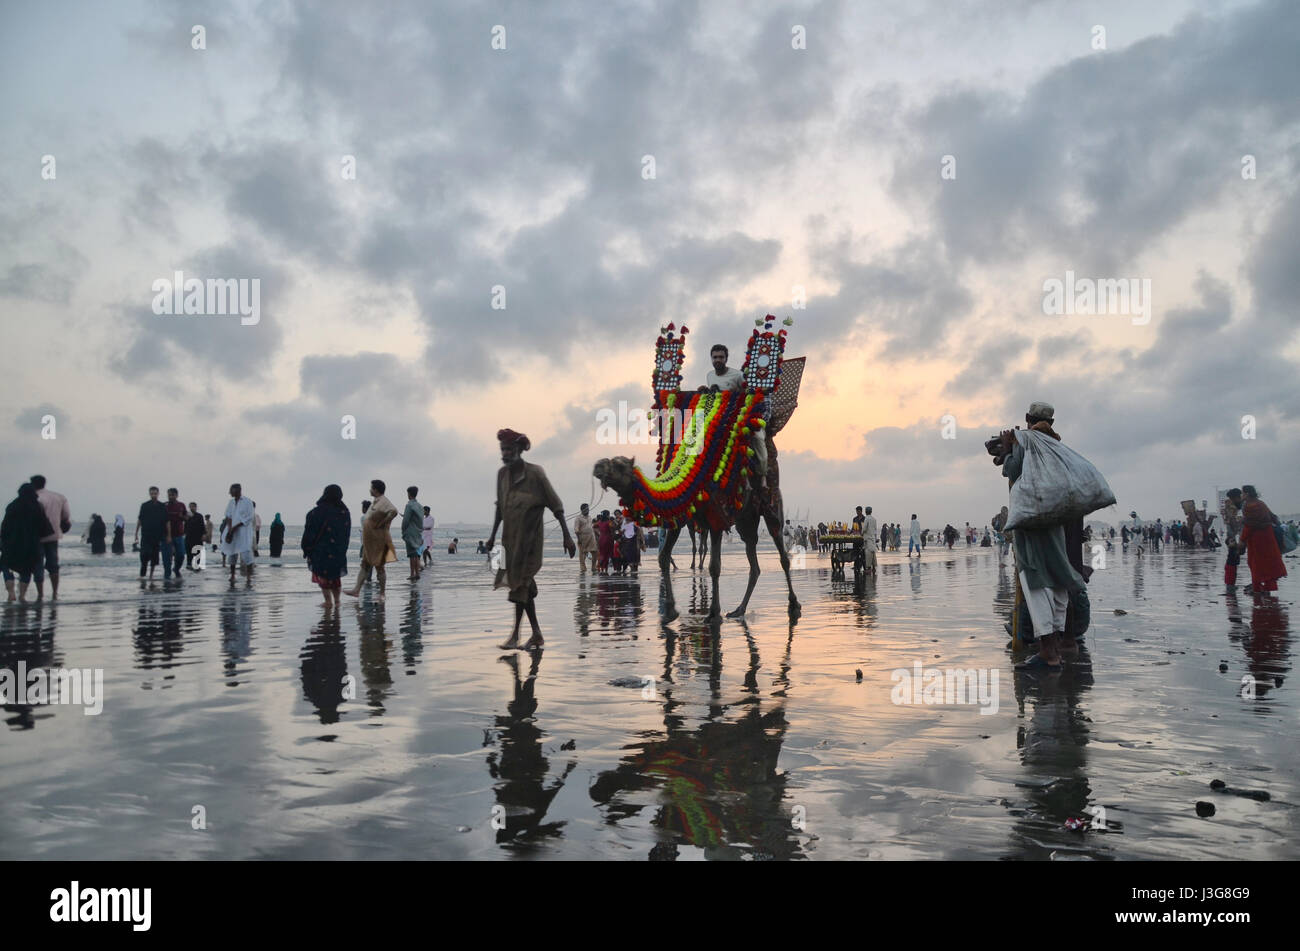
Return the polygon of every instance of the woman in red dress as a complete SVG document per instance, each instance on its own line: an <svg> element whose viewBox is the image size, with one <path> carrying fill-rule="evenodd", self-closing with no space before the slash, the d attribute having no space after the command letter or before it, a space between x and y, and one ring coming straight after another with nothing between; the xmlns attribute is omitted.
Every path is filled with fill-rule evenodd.
<svg viewBox="0 0 1300 951"><path fill-rule="evenodd" d="M1273 529L1273 515L1265 503L1259 498L1256 488L1250 485L1242 485L1244 504L1242 512L1244 524L1241 533L1241 540L1247 549L1247 560L1251 575L1252 589L1255 594L1277 590L1277 580L1287 575Z"/></svg>
<svg viewBox="0 0 1300 951"><path fill-rule="evenodd" d="M609 517L609 511L604 510L594 524L597 539L598 557L597 572L601 574L608 574L609 562L613 554L613 527Z"/></svg>

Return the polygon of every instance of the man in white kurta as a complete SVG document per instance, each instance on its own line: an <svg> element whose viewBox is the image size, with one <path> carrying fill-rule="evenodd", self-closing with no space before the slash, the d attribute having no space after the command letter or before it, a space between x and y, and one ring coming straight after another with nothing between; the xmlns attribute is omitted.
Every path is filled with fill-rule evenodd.
<svg viewBox="0 0 1300 951"><path fill-rule="evenodd" d="M227 558L231 573L231 580L234 580L237 561L242 562L245 569L245 574L251 576L254 523L255 513L252 501L242 495L242 487L238 484L232 484L230 488L231 500L228 504L224 518L220 528L220 551Z"/></svg>
<svg viewBox="0 0 1300 951"><path fill-rule="evenodd" d="M872 514L872 507L868 505L865 509L865 517L862 529L866 556L867 570L875 574L877 567L877 558L876 554L879 540L879 531L877 521Z"/></svg>

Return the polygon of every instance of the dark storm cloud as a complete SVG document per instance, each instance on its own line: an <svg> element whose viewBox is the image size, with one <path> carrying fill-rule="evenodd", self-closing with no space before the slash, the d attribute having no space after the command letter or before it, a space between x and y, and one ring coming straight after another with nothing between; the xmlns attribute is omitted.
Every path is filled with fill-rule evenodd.
<svg viewBox="0 0 1300 951"><path fill-rule="evenodd" d="M1300 418L1300 390L1294 384L1296 368L1292 362L1259 342L1269 339L1268 331L1253 315L1235 316L1233 300L1225 284L1203 274L1197 283L1200 305L1171 311L1161 323L1153 345L1140 353L1123 352L1107 361L1102 369L1081 366L1067 354L1041 358L1037 365L1012 373L1007 380L1006 418L1019 423L1029 400L1046 398L1057 408L1058 429L1068 439L1096 446L1100 459L1118 468L1167 452L1192 454L1198 465L1209 465L1212 453L1236 453L1279 438L1279 426ZM1249 414L1262 421L1257 443L1241 440L1241 416Z"/></svg>
<svg viewBox="0 0 1300 951"><path fill-rule="evenodd" d="M489 500L474 517L490 512L491 478L500 464L495 443L490 438L472 441L437 423L415 399L423 389L420 366L386 354L365 353L352 356L311 356L304 359L301 367L302 395L295 400L244 410L242 420L273 432L265 441L265 454L288 485L309 471L322 485L332 481L346 486L364 486L370 478L382 478L392 487L413 483L423 487L422 500L427 503L443 494L434 488L449 486L463 479L466 471L483 473L483 497Z"/></svg>
<svg viewBox="0 0 1300 951"><path fill-rule="evenodd" d="M998 337L977 348L962 371L946 383L943 390L944 395L964 397L974 396L986 390L1001 374L1006 364L1022 352L1032 342L1026 337L1015 333Z"/></svg>
<svg viewBox="0 0 1300 951"><path fill-rule="evenodd" d="M894 187L899 197L929 205L950 255L957 263L1013 260L1030 251L1048 249L1081 268L1117 275L1157 237L1219 198L1227 187L1241 186L1240 158L1276 139L1270 130L1292 125L1300 116L1293 51L1300 46L1300 22L1288 0L1275 0L1213 18L1191 17L1166 35L1147 38L1124 49L1079 57L1047 73L1019 97L969 88L936 97L908 123L913 146L896 165ZM940 156L955 155L958 176L952 181L939 180Z"/></svg>
<svg viewBox="0 0 1300 951"><path fill-rule="evenodd" d="M1300 312L1296 311L1300 298L1300 189L1296 189L1278 208L1271 222L1255 244L1249 274L1253 289L1255 306L1263 332L1278 334L1278 344L1293 338L1300 325Z"/></svg>
<svg viewBox="0 0 1300 951"><path fill-rule="evenodd" d="M360 222L354 264L374 278L407 283L416 295L429 339L428 361L441 385L456 385L501 371L511 352L566 358L576 341L617 339L628 329L691 316L693 309L774 266L781 242L717 227L740 213L747 198L718 194L709 176L775 178L797 153L802 129L833 107L834 26L842 12L839 4L771 12L757 29L719 38L716 53L696 41L703 9L695 3L669 4L642 18L536 9L532 4L508 4L498 9L404 7L415 23L399 33L349 7L294 7L278 28L284 40L280 85L295 92L307 116L340 123L358 161L358 180L378 202ZM533 209L512 207L562 193L570 196L548 217L520 226L503 224L531 216ZM822 48L805 56L790 49L790 24L803 23ZM623 265L603 265L613 242L634 238L639 254ZM417 101L432 119L426 127L411 127L410 104ZM491 28L505 25L507 50L491 50ZM656 179L642 179L642 155L656 156ZM489 308L494 285L506 288L506 309Z"/></svg>
<svg viewBox="0 0 1300 951"><path fill-rule="evenodd" d="M225 184L227 210L257 228L261 235L279 243L278 256L309 257L315 266L337 265L341 246L352 244L351 229L337 207L337 190L327 178L327 169L340 175L341 163L337 156L324 154L320 148L305 141L296 145L268 143L234 153L212 150L202 160L203 171Z"/></svg>
<svg viewBox="0 0 1300 951"><path fill-rule="evenodd" d="M885 342L880 355L886 358L936 354L942 346L950 325L968 316L975 300L961 283L938 242L915 239L894 250L879 253L860 261L841 238L814 250L817 271L833 277L840 284L834 294L810 302L808 320L801 322L801 335L808 343L838 341L867 329L882 336Z"/></svg>
<svg viewBox="0 0 1300 951"><path fill-rule="evenodd" d="M429 396L427 376L419 373L392 354L370 352L351 355L311 355L303 358L300 368L300 387L302 394L328 406L354 405L375 395L382 394L396 402L414 403Z"/></svg>

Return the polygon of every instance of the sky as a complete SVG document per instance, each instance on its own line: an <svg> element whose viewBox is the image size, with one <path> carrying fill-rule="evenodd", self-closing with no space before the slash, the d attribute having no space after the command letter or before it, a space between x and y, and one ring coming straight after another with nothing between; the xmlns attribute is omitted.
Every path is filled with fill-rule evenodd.
<svg viewBox="0 0 1300 951"><path fill-rule="evenodd" d="M590 477L595 460L617 454L652 460L653 447L599 442L598 413L649 407L654 341L668 321L689 326L685 386L703 383L711 343L726 343L737 366L756 317L792 317L787 355L808 358L796 414L777 439L787 515L848 519L860 503L884 521L985 524L1008 491L981 445L1041 399L1056 406L1057 431L1106 475L1119 503L1098 519L1177 517L1179 501L1251 481L1277 513L1300 512L1300 319L1300 8L1288 0L1253 2L698 3L15 3L0 9L0 492L39 472L70 498L73 515L133 513L152 483L220 513L230 483L295 524L332 481L355 507L379 477L397 500L410 483L441 522L490 522L502 426L525 432L571 514L584 501L614 507ZM155 313L155 281L185 278L259 281L258 317ZM1068 277L1149 286L1149 311L1049 314L1045 288Z"/></svg>

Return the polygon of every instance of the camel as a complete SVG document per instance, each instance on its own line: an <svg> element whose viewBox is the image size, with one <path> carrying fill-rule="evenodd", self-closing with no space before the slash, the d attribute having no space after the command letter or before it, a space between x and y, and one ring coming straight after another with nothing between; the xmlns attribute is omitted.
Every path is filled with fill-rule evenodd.
<svg viewBox="0 0 1300 951"><path fill-rule="evenodd" d="M743 618L760 573L756 550L760 518L764 522L778 551L788 590L788 614L793 619L801 614L801 606L794 592L790 576L790 560L784 544L782 532L784 521L775 446L768 438L768 487L765 493L747 482L739 510L715 499L698 506L688 521L694 532L708 532L712 594L708 619L720 623L721 615L718 586L721 566L721 535L733 523L745 544L750 571L746 592L739 606L726 615L730 618ZM613 487L625 504L632 504L638 490L634 460L623 456L598 460L592 472L604 489ZM672 551L683 525L667 529L661 542L658 557L662 580L661 613L665 624L678 618L669 569Z"/></svg>

